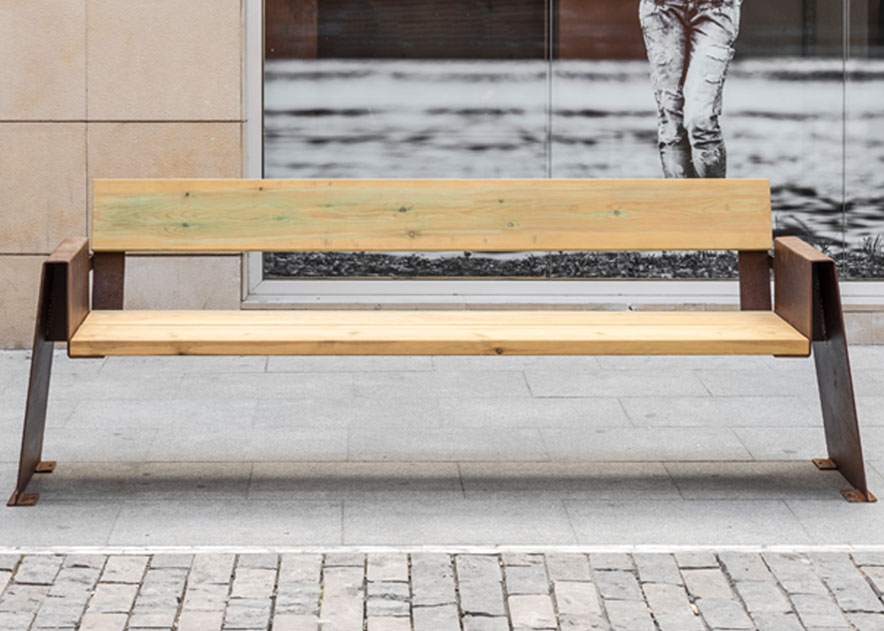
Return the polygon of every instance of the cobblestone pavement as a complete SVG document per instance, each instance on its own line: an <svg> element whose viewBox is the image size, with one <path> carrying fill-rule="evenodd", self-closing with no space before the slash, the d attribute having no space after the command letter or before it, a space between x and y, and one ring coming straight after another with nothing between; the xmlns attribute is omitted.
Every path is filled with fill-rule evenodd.
<svg viewBox="0 0 884 631"><path fill-rule="evenodd" d="M783 552L701 551L662 553L502 553L388 552L368 553L337 551L325 553L225 553L117 555L91 554L0 554L0 630L9 631L36 629L78 629L82 631L153 629L196 631L228 629L414 631L498 631L539 629L584 630L688 631L709 629L810 630L884 630L884 551L787 553Z"/></svg>

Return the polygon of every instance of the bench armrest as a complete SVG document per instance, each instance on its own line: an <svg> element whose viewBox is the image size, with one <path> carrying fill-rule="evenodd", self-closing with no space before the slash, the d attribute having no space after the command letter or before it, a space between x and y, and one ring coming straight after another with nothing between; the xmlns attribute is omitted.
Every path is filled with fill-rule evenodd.
<svg viewBox="0 0 884 631"><path fill-rule="evenodd" d="M66 238L49 256L43 263L41 286L41 298L45 309L43 320L45 339L52 341L68 341L85 318L89 311L89 280L90 262L87 238Z"/></svg>
<svg viewBox="0 0 884 631"><path fill-rule="evenodd" d="M774 286L775 292L774 311L805 336L814 341L826 340L826 325L821 300L835 300L840 313L840 295L837 289L837 274L834 260L797 237L780 237L775 240L774 257ZM821 280L824 276L835 287L834 295L822 296L821 291Z"/></svg>

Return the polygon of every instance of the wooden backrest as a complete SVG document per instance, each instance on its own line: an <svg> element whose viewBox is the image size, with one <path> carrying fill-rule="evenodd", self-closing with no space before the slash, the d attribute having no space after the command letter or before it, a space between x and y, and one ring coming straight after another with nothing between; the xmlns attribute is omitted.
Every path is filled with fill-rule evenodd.
<svg viewBox="0 0 884 631"><path fill-rule="evenodd" d="M130 179L94 181L92 248L97 252L343 251L698 250L769 250L772 239L769 181L765 180L660 180L656 179L480 180L476 179L386 180L325 179L319 180L206 180Z"/></svg>

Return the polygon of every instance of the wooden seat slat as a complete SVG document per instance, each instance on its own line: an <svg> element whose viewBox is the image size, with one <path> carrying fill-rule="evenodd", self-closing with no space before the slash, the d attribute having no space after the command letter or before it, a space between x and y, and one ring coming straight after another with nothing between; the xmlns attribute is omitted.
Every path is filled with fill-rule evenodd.
<svg viewBox="0 0 884 631"><path fill-rule="evenodd" d="M283 355L524 354L752 354L807 355L810 341L773 312L675 312L449 311L423 312L405 311L282 311L260 312L238 311L97 311L89 314L69 343L71 356L114 355L250 355L279 354Z"/></svg>

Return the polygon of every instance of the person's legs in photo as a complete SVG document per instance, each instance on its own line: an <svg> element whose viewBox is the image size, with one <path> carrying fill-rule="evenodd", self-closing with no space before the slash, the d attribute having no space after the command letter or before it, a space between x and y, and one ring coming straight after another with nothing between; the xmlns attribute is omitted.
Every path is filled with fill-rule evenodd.
<svg viewBox="0 0 884 631"><path fill-rule="evenodd" d="M684 85L690 40L687 25L686 3L680 2L661 2L657 0L640 0L640 20L651 70L651 79L658 110L658 143L664 174L666 178L684 178L695 177L690 142L684 122L685 94Z"/></svg>
<svg viewBox="0 0 884 631"><path fill-rule="evenodd" d="M734 53L733 45L739 33L740 17L740 0L701 0L695 11L689 16L689 61L684 84L685 100L685 122L692 151L693 165L697 176L703 178L725 178L727 169L727 155L720 120L722 109L723 90L729 65Z"/></svg>

